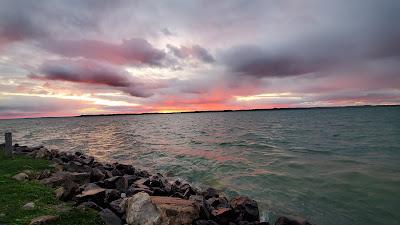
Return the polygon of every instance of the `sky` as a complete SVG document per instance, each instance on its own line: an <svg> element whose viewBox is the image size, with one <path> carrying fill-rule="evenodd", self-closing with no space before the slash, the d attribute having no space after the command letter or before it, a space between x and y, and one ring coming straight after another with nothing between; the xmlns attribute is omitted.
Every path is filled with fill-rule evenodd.
<svg viewBox="0 0 400 225"><path fill-rule="evenodd" d="M1 0L0 5L0 119L52 116L72 116L84 114L103 114L238 109L335 106L378 104L400 104L400 0L306 0L219 1L153 0L43 0L39 1Z"/></svg>

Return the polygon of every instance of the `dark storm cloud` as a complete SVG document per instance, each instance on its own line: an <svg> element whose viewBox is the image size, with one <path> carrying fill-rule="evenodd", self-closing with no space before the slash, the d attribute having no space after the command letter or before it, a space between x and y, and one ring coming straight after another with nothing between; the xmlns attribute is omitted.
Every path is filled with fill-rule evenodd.
<svg viewBox="0 0 400 225"><path fill-rule="evenodd" d="M168 43L167 47L173 54L176 57L183 59L192 57L202 62L209 63L215 62L215 60L213 56L203 47L199 45L193 45L188 47L186 46L177 47L169 44Z"/></svg>
<svg viewBox="0 0 400 225"><path fill-rule="evenodd" d="M63 40L57 41L55 40L45 41L40 46L49 51L63 56L72 58L75 57L83 57L89 59L93 59L107 61L114 64L139 64L160 65L166 54L161 50L155 48L146 40L139 38L132 38L128 40L123 40L121 44L115 44L102 41L90 40Z"/></svg>
<svg viewBox="0 0 400 225"><path fill-rule="evenodd" d="M39 40L51 37L56 37L61 34L69 34L67 35L81 33L82 28L87 32L99 32L99 16L105 16L114 8L118 6L121 1L93 0L84 0L58 1L46 0L40 1L18 0L4 0L0 2L0 45L4 45L12 42L28 40Z"/></svg>
<svg viewBox="0 0 400 225"><path fill-rule="evenodd" d="M136 97L149 97L152 95L144 83L134 78L127 72L119 69L119 68L103 62L101 63L88 60L71 61L63 60L58 60L56 61L49 61L43 64L40 69L40 72L44 74L43 76L35 75L30 75L30 78L44 80L49 80L66 81L78 83L82 83L96 85L104 85L115 88Z"/></svg>
<svg viewBox="0 0 400 225"><path fill-rule="evenodd" d="M245 45L238 45L224 51L221 55L222 62L235 74L257 77L279 77L300 75L318 72L319 73L338 70L349 67L356 68L359 64L371 61L382 60L392 57L400 61L400 28L395 21L400 21L400 2L388 0L388 1L343 2L327 3L315 3L311 9L319 9L311 12L312 23L313 27L298 23L306 28L304 32L290 33L280 39L261 44Z"/></svg>

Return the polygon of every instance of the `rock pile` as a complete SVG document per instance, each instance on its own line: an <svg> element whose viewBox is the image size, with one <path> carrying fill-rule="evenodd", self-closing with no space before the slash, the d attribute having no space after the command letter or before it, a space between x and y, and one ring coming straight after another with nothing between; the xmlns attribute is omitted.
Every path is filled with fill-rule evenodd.
<svg viewBox="0 0 400 225"><path fill-rule="evenodd" d="M162 225L166 224L175 225L267 225L269 222L260 222L259 213L257 202L246 197L238 197L229 200L212 188L202 191L181 180L169 180L161 174L150 174L146 171L135 168L131 165L126 165L117 163L103 164L96 161L93 157L77 152L73 154L47 149L42 146L34 147L20 146L16 144L14 148L15 154L24 154L37 158L47 159L54 162L52 171L48 170L37 173L19 175L14 179L37 179L43 184L55 188L55 196L62 200L75 202L76 206L83 209L90 208L97 210L106 225L120 225L124 224L135 225ZM282 217L277 220L276 225L309 225L309 222L301 222Z"/></svg>

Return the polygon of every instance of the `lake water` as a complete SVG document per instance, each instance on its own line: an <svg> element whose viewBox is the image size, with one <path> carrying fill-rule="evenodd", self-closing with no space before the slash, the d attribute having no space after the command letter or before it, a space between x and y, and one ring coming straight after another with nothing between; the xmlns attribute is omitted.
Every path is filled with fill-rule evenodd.
<svg viewBox="0 0 400 225"><path fill-rule="evenodd" d="M28 145L41 145L66 151L81 151L97 157L99 160L123 162L152 171L159 171L170 176L183 177L197 186L210 185L223 191L230 196L241 194L250 196L258 201L263 219L274 221L277 215L288 215L307 219L319 225L356 225L375 224L396 225L400 224L400 107L371 107L367 108L352 108L297 110L180 114L97 117L0 120L0 131L12 130L15 142Z"/></svg>

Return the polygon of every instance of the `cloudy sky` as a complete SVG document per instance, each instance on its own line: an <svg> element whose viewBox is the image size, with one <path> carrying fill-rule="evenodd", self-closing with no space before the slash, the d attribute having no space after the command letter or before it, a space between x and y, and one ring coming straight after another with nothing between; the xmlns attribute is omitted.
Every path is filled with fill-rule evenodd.
<svg viewBox="0 0 400 225"><path fill-rule="evenodd" d="M206 1L96 0L43 0L39 1L1 0L0 5L0 118L36 117L43 116L65 116L89 114L128 113L290 107L335 106L373 104L400 104L400 0L318 0Z"/></svg>

